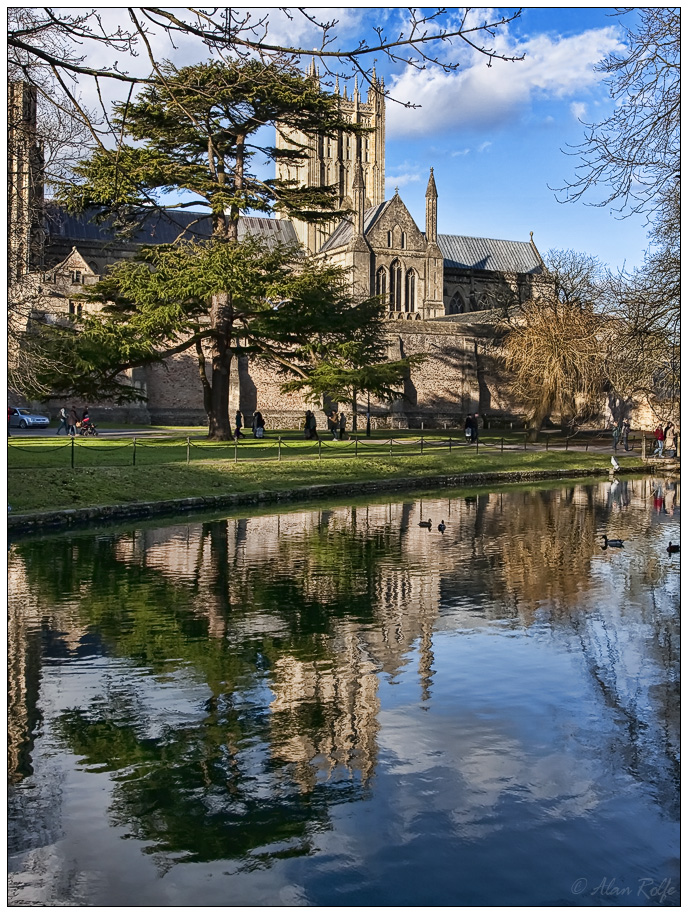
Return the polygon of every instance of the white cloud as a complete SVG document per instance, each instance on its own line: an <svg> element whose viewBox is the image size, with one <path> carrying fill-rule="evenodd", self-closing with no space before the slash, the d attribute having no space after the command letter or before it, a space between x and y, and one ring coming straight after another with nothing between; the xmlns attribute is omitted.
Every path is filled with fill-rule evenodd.
<svg viewBox="0 0 689 915"><path fill-rule="evenodd" d="M396 187L403 187L415 182L419 182L422 176L418 173L403 173L395 176L386 175L386 189L393 189Z"/></svg>
<svg viewBox="0 0 689 915"><path fill-rule="evenodd" d="M570 110L574 118L578 120L584 121L586 117L587 109L587 105L582 102L572 102L570 106Z"/></svg>
<svg viewBox="0 0 689 915"><path fill-rule="evenodd" d="M492 142L490 141L485 141L481 143L477 149L477 153L482 153L486 151L492 144Z"/></svg>
<svg viewBox="0 0 689 915"><path fill-rule="evenodd" d="M594 70L594 65L611 52L623 50L617 27L589 30L578 35L566 38L538 35L518 45L511 43L506 34L496 35L495 51L509 55L525 54L524 60L512 62L496 61L488 68L485 56L476 53L468 69L448 74L431 69L419 71L409 67L400 75L392 79L390 88L395 98L421 105L421 109L406 109L399 105L388 105L385 128L390 136L423 134L429 131L464 129L481 129L513 121L537 98L560 99L593 87L601 81L601 75Z"/></svg>

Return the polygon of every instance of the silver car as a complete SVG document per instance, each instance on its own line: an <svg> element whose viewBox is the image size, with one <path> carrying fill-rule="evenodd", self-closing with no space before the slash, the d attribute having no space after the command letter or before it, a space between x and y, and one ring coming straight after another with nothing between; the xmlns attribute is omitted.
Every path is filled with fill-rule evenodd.
<svg viewBox="0 0 689 915"><path fill-rule="evenodd" d="M30 428L47 427L50 422L49 418L45 416L33 413L29 410L24 408L9 408L9 421L10 427L17 427L23 429Z"/></svg>

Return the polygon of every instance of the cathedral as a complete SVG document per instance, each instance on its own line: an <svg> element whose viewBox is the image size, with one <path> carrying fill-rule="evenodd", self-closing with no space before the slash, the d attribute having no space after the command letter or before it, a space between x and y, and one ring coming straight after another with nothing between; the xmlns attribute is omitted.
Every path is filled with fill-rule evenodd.
<svg viewBox="0 0 689 915"><path fill-rule="evenodd" d="M299 244L312 256L347 269L354 297L381 296L387 305L389 359L421 353L427 358L406 379L404 397L392 403L370 403L374 427L458 426L469 411L496 418L514 415L489 344L496 309L538 296L543 283L544 264L532 239L524 242L438 233L438 217L442 210L442 194L429 167L424 226L417 226L397 189L391 197L385 196L385 100L383 83L374 75L364 99L356 82L351 95L335 86L341 111L351 122L370 128L364 136L296 137L310 151L300 166L277 165L277 177L294 179L306 186L336 186L338 208L351 212L347 218L319 226L285 218L241 217L240 237L248 233ZM132 238L119 239L109 222L94 222L95 211L73 215L42 197L40 226L28 232L20 254L29 270L40 271L42 294L51 302L46 311L78 313L93 307L76 300L83 287L94 284L113 262L135 256L142 244L169 243L180 237L208 237L211 229L209 216L170 209L149 217ZM193 424L206 422L196 356L180 354L166 364L131 370L131 381L142 393L138 406L92 405L100 420L129 420L159 424ZM259 408L270 427L297 428L310 404L300 395L283 395L277 374L264 362L234 359L230 409L240 409L247 419ZM288 144L291 138L278 125L276 146ZM35 117L35 107L25 103L18 108L26 118ZM17 206L17 224L36 222ZM351 404L341 404L351 427ZM58 401L49 401L48 408L57 413ZM325 426L325 414L320 413L318 426ZM310 77L320 78L312 64Z"/></svg>

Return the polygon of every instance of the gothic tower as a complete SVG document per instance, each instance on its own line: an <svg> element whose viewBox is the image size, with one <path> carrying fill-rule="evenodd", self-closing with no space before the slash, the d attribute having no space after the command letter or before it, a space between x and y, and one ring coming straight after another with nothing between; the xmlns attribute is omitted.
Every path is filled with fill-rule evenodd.
<svg viewBox="0 0 689 915"><path fill-rule="evenodd" d="M370 134L360 137L344 134L341 130L336 137L307 136L300 132L288 132L278 126L276 144L278 148L292 148L287 137L292 135L294 140L308 149L308 159L297 165L277 164L277 179L296 180L306 187L320 187L333 184L337 189L336 203L339 208L354 209L354 185L357 162L361 163L365 190L365 208L376 206L385 201L385 101L383 81L378 79L374 69L365 102L361 97L357 77L352 96L348 97L346 86L341 93L338 80L335 87L340 113L352 123L373 128ZM309 252L316 253L338 224L339 219L323 225L317 226L292 219L293 224L300 242ZM315 80L321 79L313 60L306 74Z"/></svg>
<svg viewBox="0 0 689 915"><path fill-rule="evenodd" d="M17 282L42 260L43 157L42 147L37 138L37 96L36 89L23 82L8 81L8 282Z"/></svg>

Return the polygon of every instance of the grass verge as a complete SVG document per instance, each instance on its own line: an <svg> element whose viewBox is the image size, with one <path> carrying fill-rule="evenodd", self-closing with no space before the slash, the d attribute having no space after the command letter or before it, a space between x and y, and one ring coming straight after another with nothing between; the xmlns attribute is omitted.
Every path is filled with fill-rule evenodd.
<svg viewBox="0 0 689 915"><path fill-rule="evenodd" d="M610 454L567 451L513 452L486 449L477 453L466 449L440 450L411 455L339 457L335 460L299 459L237 463L230 459L151 465L139 462L134 466L41 467L37 459L36 466L10 469L8 476L8 499L14 514L166 500L189 497L291 490L316 484L388 481L395 478L418 479L437 476L501 471L509 473L535 471L563 474L572 471L609 472ZM620 463L626 471L644 470L639 457L619 457Z"/></svg>

